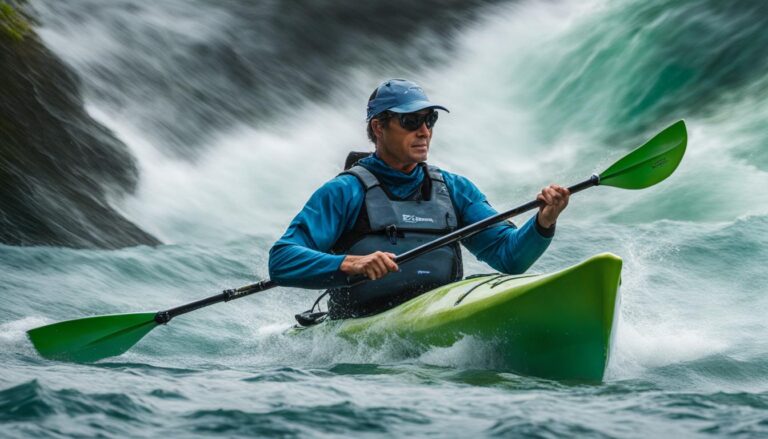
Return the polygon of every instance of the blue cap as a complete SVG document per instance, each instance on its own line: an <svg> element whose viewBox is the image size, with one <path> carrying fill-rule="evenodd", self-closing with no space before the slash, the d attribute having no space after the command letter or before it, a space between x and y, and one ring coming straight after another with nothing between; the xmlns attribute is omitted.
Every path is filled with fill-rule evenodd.
<svg viewBox="0 0 768 439"><path fill-rule="evenodd" d="M369 121L377 115L387 110L396 113L409 113L429 108L437 108L442 110L449 111L447 108L430 102L422 88L413 82L403 79L392 79L384 82L377 88L373 99L368 102L366 120Z"/></svg>

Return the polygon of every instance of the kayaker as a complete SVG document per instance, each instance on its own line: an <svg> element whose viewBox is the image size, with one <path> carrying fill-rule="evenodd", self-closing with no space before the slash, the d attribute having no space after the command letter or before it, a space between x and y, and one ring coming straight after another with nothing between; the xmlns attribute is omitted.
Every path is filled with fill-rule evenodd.
<svg viewBox="0 0 768 439"><path fill-rule="evenodd" d="M367 109L367 133L376 151L359 160L349 169L326 183L315 192L270 251L269 268L270 278L281 285L317 289L329 289L329 318L359 317L381 312L433 288L461 279L463 275L460 247L456 244L435 250L398 267L394 260L396 255L464 226L484 219L497 213L477 187L466 178L426 164L431 139L439 110L449 111L443 106L432 103L418 84L402 79L391 79L380 84L369 98ZM533 217L519 228L509 222L498 224L462 241L463 245L478 258L500 272L511 274L523 273L538 259L550 244L558 217L568 204L569 194L566 188L553 184L542 189L537 198L545 203ZM352 288L346 287L348 276L363 274L372 280Z"/></svg>

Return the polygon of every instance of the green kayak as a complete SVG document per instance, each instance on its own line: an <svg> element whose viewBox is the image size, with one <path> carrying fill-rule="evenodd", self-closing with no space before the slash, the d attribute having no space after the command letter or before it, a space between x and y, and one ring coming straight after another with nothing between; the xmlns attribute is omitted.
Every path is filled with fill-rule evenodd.
<svg viewBox="0 0 768 439"><path fill-rule="evenodd" d="M616 310L622 260L613 254L603 253L592 257L583 262L555 273L538 275L483 275L456 282L428 292L383 313L368 317L324 322L315 326L295 330L299 334L326 331L356 343L362 342L375 348L393 336L403 339L418 350L425 351L432 347L447 347L470 335L494 348L504 368L522 374L564 380L602 380L609 355Z"/></svg>

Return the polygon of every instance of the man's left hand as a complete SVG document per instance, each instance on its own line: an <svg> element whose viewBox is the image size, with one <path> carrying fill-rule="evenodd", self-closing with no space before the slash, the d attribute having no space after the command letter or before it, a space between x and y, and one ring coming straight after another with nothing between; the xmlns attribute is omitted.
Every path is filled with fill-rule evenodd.
<svg viewBox="0 0 768 439"><path fill-rule="evenodd" d="M543 188L537 199L545 203L540 207L537 220L540 226L546 229L550 228L556 221L561 212L567 207L570 194L567 189L555 184Z"/></svg>

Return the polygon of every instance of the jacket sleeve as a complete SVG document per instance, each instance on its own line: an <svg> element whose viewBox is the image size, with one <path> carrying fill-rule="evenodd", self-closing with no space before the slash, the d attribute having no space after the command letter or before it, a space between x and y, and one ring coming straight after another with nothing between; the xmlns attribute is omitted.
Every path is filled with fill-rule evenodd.
<svg viewBox="0 0 768 439"><path fill-rule="evenodd" d="M507 274L519 274L525 272L544 252L550 244L554 231L554 226L550 229L542 229L536 222L537 216L535 215L519 228L506 221L490 227L462 241L462 244L480 260L488 264L494 269ZM466 226L494 215L498 213L488 202L486 198L473 183L464 177L444 172L443 173L460 220L460 227Z"/></svg>
<svg viewBox="0 0 768 439"><path fill-rule="evenodd" d="M359 213L364 197L363 188L353 175L342 175L326 183L313 194L298 214L291 222L283 236L270 248L269 267L270 278L280 285L314 289L321 289L345 285L347 276L338 269L345 256L329 254L331 248L345 230L351 229Z"/></svg>

